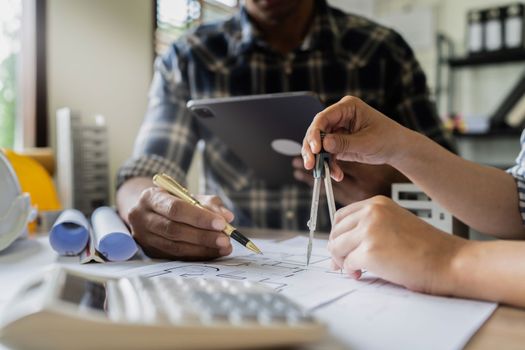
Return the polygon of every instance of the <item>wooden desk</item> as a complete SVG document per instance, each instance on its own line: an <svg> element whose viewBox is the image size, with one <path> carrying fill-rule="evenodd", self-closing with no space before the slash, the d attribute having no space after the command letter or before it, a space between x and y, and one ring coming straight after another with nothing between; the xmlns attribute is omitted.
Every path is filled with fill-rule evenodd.
<svg viewBox="0 0 525 350"><path fill-rule="evenodd" d="M499 306L491 317L473 337L464 349L471 350L482 350L505 349L509 350L514 349L525 349L525 310L506 306Z"/></svg>

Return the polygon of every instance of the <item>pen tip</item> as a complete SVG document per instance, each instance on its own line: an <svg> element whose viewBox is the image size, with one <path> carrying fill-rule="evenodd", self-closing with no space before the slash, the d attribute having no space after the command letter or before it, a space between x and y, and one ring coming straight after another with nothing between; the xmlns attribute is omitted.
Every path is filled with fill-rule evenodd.
<svg viewBox="0 0 525 350"><path fill-rule="evenodd" d="M261 251L253 242L249 241L246 245L247 248L258 254L261 254L262 256L262 252Z"/></svg>

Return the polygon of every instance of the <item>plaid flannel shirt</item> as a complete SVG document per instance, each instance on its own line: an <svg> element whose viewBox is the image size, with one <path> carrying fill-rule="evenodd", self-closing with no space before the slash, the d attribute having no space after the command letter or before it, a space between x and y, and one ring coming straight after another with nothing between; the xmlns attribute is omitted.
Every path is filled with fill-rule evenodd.
<svg viewBox="0 0 525 350"><path fill-rule="evenodd" d="M183 183L199 140L204 140L203 157L203 171L206 194L217 194L235 214L237 225L292 229L305 229L310 210L311 188L301 184L271 188L258 179L221 141L201 128L185 106L188 100L195 99L294 91L314 91L327 107L346 95L356 96L403 125L423 133L446 147L451 148L429 96L425 77L412 51L399 34L362 17L344 13L319 0L316 4L315 14L309 31L299 47L285 56L270 48L251 21L245 9L226 21L202 25L189 32L172 45L167 53L156 60L148 110L138 135L132 157L119 170L117 185L132 177L153 175L158 172L167 172ZM318 227L329 230L328 212L323 200L320 205Z"/></svg>
<svg viewBox="0 0 525 350"><path fill-rule="evenodd" d="M525 130L523 130L520 140L521 144L521 150L519 154L516 159L516 165L511 168L507 170L515 179L517 187L519 203L519 208L522 220L525 226Z"/></svg>

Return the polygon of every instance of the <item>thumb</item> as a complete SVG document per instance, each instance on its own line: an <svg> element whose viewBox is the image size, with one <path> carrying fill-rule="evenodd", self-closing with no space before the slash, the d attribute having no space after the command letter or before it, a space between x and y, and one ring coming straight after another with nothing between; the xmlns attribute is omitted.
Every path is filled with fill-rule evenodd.
<svg viewBox="0 0 525 350"><path fill-rule="evenodd" d="M323 146L326 151L333 154L356 152L360 147L358 138L351 134L329 134L325 136L323 142Z"/></svg>

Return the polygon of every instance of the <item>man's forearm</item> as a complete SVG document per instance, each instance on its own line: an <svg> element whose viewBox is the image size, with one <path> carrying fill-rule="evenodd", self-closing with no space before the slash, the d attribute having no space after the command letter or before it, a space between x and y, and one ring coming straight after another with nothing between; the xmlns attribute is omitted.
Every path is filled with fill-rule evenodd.
<svg viewBox="0 0 525 350"><path fill-rule="evenodd" d="M483 232L506 238L514 238L525 237L518 202L518 194L515 182L511 175L501 170L474 163L461 158L446 150L422 135L409 131L406 136L402 150L391 165L397 168L435 200L461 220L470 226Z"/></svg>
<svg viewBox="0 0 525 350"><path fill-rule="evenodd" d="M129 224L128 215L131 208L136 205L138 201L143 190L153 186L153 183L151 179L147 177L135 177L137 178L132 178L124 182L118 190L116 194L116 202L118 211L121 216L125 222Z"/></svg>
<svg viewBox="0 0 525 350"><path fill-rule="evenodd" d="M525 259L525 242L494 241L490 242L471 241L461 249L451 263L450 276L450 293L456 296L495 301L518 306L525 307Z"/></svg>

